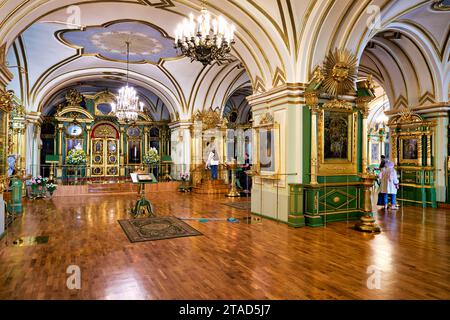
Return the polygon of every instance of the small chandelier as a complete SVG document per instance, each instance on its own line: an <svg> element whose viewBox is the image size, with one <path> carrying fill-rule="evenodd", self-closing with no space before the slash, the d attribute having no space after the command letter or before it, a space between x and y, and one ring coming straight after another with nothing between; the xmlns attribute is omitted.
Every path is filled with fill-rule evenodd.
<svg viewBox="0 0 450 320"><path fill-rule="evenodd" d="M130 46L130 42L126 41L127 49L127 81L126 86L122 87L119 91L116 97L117 103L113 105L113 109L116 116L118 120L127 122L132 121L136 121L138 118L139 112L142 112L143 108L143 103L139 102L139 98L135 89L131 86L129 86L129 64Z"/></svg>
<svg viewBox="0 0 450 320"><path fill-rule="evenodd" d="M210 64L214 61L222 62L227 59L234 43L234 33L236 29L234 25L229 23L221 16L217 19L211 19L211 15L206 8L206 1L202 1L201 13L196 22L192 13L189 16L189 21L186 17L177 27L175 34L175 43L174 48L179 49L183 55L190 58L192 63L194 61L199 61L205 66Z"/></svg>

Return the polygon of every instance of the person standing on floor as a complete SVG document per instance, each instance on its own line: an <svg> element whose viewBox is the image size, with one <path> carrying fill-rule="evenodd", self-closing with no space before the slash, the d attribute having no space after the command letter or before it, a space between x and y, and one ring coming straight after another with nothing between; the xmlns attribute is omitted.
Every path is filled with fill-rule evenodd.
<svg viewBox="0 0 450 320"><path fill-rule="evenodd" d="M396 202L396 197L397 191L399 187L399 182L398 178L397 173L394 167L394 163L390 161L386 161L386 165L385 166L380 173L381 184L380 189L380 193L384 193L384 207L386 210L388 203L388 195L392 196L391 197L391 209L398 209Z"/></svg>
<svg viewBox="0 0 450 320"><path fill-rule="evenodd" d="M211 179L213 180L217 180L218 178L218 172L219 158L217 153L215 149L213 149L210 153L207 161L206 166L211 168Z"/></svg>
<svg viewBox="0 0 450 320"><path fill-rule="evenodd" d="M385 206L386 204L384 201L384 195L381 191L381 187L380 190L378 194L378 198L377 203L378 206ZM385 164L386 160L384 155L381 155L381 161L379 166L380 174L381 172L385 166ZM379 186L381 185L381 181L379 180L377 180L377 182Z"/></svg>

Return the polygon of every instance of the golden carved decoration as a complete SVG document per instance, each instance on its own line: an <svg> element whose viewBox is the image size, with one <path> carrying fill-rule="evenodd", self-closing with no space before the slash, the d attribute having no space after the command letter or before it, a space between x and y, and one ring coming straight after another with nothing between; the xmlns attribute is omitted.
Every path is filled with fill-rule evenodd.
<svg viewBox="0 0 450 320"><path fill-rule="evenodd" d="M197 111L197 113L193 116L194 121L201 121L202 123L202 130L206 130L214 128L223 126L222 118L221 120L219 109L213 110L211 107L209 110Z"/></svg>
<svg viewBox="0 0 450 320"><path fill-rule="evenodd" d="M78 91L74 89L71 89L66 93L65 98L69 106L79 106L80 104L83 100L83 96Z"/></svg>
<svg viewBox="0 0 450 320"><path fill-rule="evenodd" d="M356 100L356 106L363 116L363 118L368 118L369 112L369 104L373 99L372 97L368 96L361 96L363 97L358 97Z"/></svg>
<svg viewBox="0 0 450 320"><path fill-rule="evenodd" d="M355 83L357 75L356 72L357 61L356 56L344 49L335 49L335 52L330 52L326 58L324 65L324 70L322 88L323 91L331 96L337 97L336 96L345 94L354 91Z"/></svg>
<svg viewBox="0 0 450 320"><path fill-rule="evenodd" d="M14 109L14 92L10 90L8 91L4 91L0 90L0 109L5 112L9 113L10 112Z"/></svg>
<svg viewBox="0 0 450 320"><path fill-rule="evenodd" d="M313 76L311 80L312 81L319 83L323 82L325 80L325 76L323 75L322 68L319 66L317 66L313 73Z"/></svg>
<svg viewBox="0 0 450 320"><path fill-rule="evenodd" d="M117 133L115 129L110 125L105 124L101 124L94 129L93 137L96 138L115 138L117 137Z"/></svg>
<svg viewBox="0 0 450 320"><path fill-rule="evenodd" d="M259 125L262 126L269 125L273 125L274 123L274 118L272 114L268 112L264 114L263 114L261 118L260 117Z"/></svg>
<svg viewBox="0 0 450 320"><path fill-rule="evenodd" d="M352 111L353 108L351 104L345 101L341 100L334 99L324 104L322 108L326 110L346 111Z"/></svg>
<svg viewBox="0 0 450 320"><path fill-rule="evenodd" d="M4 176L0 176L0 193L2 193L6 191L7 189L8 191L9 183L9 179L6 175Z"/></svg>
<svg viewBox="0 0 450 320"><path fill-rule="evenodd" d="M306 103L310 108L317 108L319 99L318 100L319 94L319 92L315 91L310 91L312 92L307 92L305 93L305 97ZM313 109L315 110L317 109Z"/></svg>
<svg viewBox="0 0 450 320"><path fill-rule="evenodd" d="M95 115L106 115L108 114L103 114L99 109L98 111L98 106L101 104L108 104L113 105L111 104L116 103L116 98L114 94L107 90L100 92L99 92L94 98L95 105L94 110ZM108 113L111 114L112 112Z"/></svg>

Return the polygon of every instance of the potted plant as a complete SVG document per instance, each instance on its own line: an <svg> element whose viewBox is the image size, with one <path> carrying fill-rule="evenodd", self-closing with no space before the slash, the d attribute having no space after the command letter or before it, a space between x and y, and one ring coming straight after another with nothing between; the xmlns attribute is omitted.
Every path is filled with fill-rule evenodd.
<svg viewBox="0 0 450 320"><path fill-rule="evenodd" d="M48 182L48 178L43 178L42 176L38 176L36 177L35 177L30 180L31 192L31 197L34 198L40 198L45 197L45 195L47 191L46 187Z"/></svg>
<svg viewBox="0 0 450 320"><path fill-rule="evenodd" d="M50 195L51 196L52 196L57 187L55 184L51 183L47 183L46 188Z"/></svg>
<svg viewBox="0 0 450 320"><path fill-rule="evenodd" d="M180 173L180 178L182 182L181 186L179 187L179 191L183 192L187 192L190 191L189 180L190 180L190 176L189 172L184 172Z"/></svg>

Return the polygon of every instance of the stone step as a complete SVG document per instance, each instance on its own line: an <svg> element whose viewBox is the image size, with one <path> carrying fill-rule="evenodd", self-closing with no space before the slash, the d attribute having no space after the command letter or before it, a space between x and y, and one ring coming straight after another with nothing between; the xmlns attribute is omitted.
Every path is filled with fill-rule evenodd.
<svg viewBox="0 0 450 320"><path fill-rule="evenodd" d="M228 188L226 189L207 189L197 188L193 188L193 193L200 194L226 194L229 192Z"/></svg>
<svg viewBox="0 0 450 320"><path fill-rule="evenodd" d="M109 184L111 183L108 183L104 184L92 184L88 186L88 192L91 193L111 193L130 192L137 192L138 190L138 186L128 183L117 183Z"/></svg>

